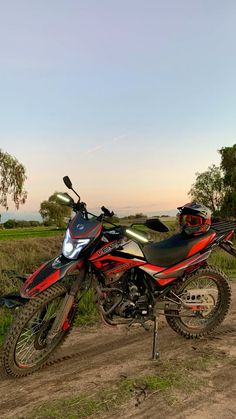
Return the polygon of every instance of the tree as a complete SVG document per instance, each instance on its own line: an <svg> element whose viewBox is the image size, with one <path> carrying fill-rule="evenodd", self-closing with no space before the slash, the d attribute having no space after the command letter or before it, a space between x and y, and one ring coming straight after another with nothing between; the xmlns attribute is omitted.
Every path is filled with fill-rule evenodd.
<svg viewBox="0 0 236 419"><path fill-rule="evenodd" d="M236 217L236 143L231 147L224 147L218 151L221 155L221 167L223 171L224 175L224 179L225 193L224 200L222 206L222 215L228 217Z"/></svg>
<svg viewBox="0 0 236 419"><path fill-rule="evenodd" d="M16 220L14 219L11 219L7 220L4 224L3 222L4 228L9 229L15 228L17 225Z"/></svg>
<svg viewBox="0 0 236 419"><path fill-rule="evenodd" d="M221 167L224 172L224 183L225 185L230 187L232 190L236 191L236 144L235 144L231 147L224 147L218 151L221 155Z"/></svg>
<svg viewBox="0 0 236 419"><path fill-rule="evenodd" d="M130 219L128 220L137 219L147 218L147 215L146 215L142 213L135 213L137 214L133 214L123 217L125 219Z"/></svg>
<svg viewBox="0 0 236 419"><path fill-rule="evenodd" d="M196 181L192 186L188 194L190 195L193 201L199 202L206 206L212 211L213 215L219 214L224 198L225 194L224 187L223 188L224 183L221 169L214 165L213 165L208 168L208 170L202 173L196 173Z"/></svg>
<svg viewBox="0 0 236 419"><path fill-rule="evenodd" d="M55 225L60 228L65 227L66 223L65 218L69 218L71 214L71 209L65 205L59 203L58 200L57 196L57 192L54 193L54 194L50 196L48 200L43 201L40 206L40 210L39 212L43 218L44 224L49 225Z"/></svg>
<svg viewBox="0 0 236 419"><path fill-rule="evenodd" d="M24 204L26 200L27 196L27 192L23 189L26 178L25 169L23 165L14 157L9 154L4 152L0 148L0 204L6 209L8 209L8 198L9 194L15 205L18 210L20 205L20 204Z"/></svg>

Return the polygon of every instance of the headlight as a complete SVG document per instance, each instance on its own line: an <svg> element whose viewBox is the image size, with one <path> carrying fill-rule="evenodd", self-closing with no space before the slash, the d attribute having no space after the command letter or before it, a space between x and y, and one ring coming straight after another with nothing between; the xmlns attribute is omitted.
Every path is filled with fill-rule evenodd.
<svg viewBox="0 0 236 419"><path fill-rule="evenodd" d="M83 248L89 243L90 239L72 239L70 235L69 228L66 232L66 235L63 244L62 250L62 254L67 258L72 259L76 259Z"/></svg>

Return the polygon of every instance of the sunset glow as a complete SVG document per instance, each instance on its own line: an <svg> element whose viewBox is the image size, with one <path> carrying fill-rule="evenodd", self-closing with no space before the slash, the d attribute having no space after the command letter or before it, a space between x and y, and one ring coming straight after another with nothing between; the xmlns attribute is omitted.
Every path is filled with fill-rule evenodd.
<svg viewBox="0 0 236 419"><path fill-rule="evenodd" d="M25 165L28 178L25 186L29 194L26 204L20 208L20 213L37 212L41 202L54 193L66 191L61 177L69 175L75 188L91 210L98 210L103 204L119 215L141 212L153 214L173 210L189 200L188 193L197 173L206 170L209 165L220 163L219 148L235 144L236 98L235 92L236 86L236 2L172 0L162 1L120 0L116 2L107 0L70 1L43 0L39 2L10 0L1 3L0 28L0 148L14 156ZM9 211L15 211L12 204Z"/></svg>

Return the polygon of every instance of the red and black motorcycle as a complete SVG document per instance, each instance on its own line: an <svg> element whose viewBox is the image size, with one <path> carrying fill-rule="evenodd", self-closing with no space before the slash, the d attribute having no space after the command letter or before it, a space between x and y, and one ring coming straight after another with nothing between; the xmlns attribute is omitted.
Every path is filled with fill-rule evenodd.
<svg viewBox="0 0 236 419"><path fill-rule="evenodd" d="M7 374L17 377L29 374L41 367L52 353L64 340L73 326L80 299L91 286L94 290L96 303L100 314L105 323L112 326L124 323L131 325L138 322L145 327L147 321L154 320L153 348L152 353L153 359L157 359L157 318L159 314L164 314L168 323L173 330L186 338L195 338L209 334L223 321L229 309L231 297L230 287L226 275L217 268L208 265L207 261L213 249L220 247L236 257L236 250L229 240L236 227L236 222L219 222L211 225L205 232L201 229L201 234L193 235L176 234L159 242L151 242L133 225L129 228L110 223L111 228L107 227L107 218L114 214L102 206L102 215L96 216L88 212L85 203L81 202L79 195L74 191L70 179L66 176L63 183L79 197L77 203L66 193L58 195L60 199L77 213L69 223L63 243L62 254L39 267L24 283L18 294L10 294L0 298L0 305L11 307L21 306L6 337L2 353L2 365ZM157 218L149 218L144 223L147 228L164 233L169 229ZM196 223L197 217L192 216L192 224ZM185 219L185 223L189 227L191 223Z"/></svg>

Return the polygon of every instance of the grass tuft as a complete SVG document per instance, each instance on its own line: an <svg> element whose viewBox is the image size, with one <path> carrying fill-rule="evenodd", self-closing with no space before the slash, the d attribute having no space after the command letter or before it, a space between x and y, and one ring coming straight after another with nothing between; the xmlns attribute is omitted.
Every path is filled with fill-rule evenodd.
<svg viewBox="0 0 236 419"><path fill-rule="evenodd" d="M221 249L218 249L214 252L213 252L209 259L210 264L218 267L225 272L228 276L232 277L236 277L236 257L233 256Z"/></svg>
<svg viewBox="0 0 236 419"><path fill-rule="evenodd" d="M99 318L97 309L94 300L94 294L92 289L89 289L83 297L79 303L77 317L76 315L76 319L75 326L91 325L95 324L98 320Z"/></svg>
<svg viewBox="0 0 236 419"><path fill-rule="evenodd" d="M64 419L87 418L97 415L101 415L119 409L132 399L136 402L136 406L150 396L155 396L162 400L174 403L174 392L178 391L182 394L190 394L200 387L206 384L206 380L199 376L199 372L204 364L204 371L217 360L211 355L198 355L198 356L185 361L168 360L158 365L158 370L155 374L132 378L124 378L108 388L99 389L93 393L87 394L80 394L76 397L46 402L39 406L29 413L25 418L35 419L52 418Z"/></svg>
<svg viewBox="0 0 236 419"><path fill-rule="evenodd" d="M6 309L1 309L0 312L0 345L3 341L3 339L5 334L9 328L12 322L13 318L13 313Z"/></svg>

